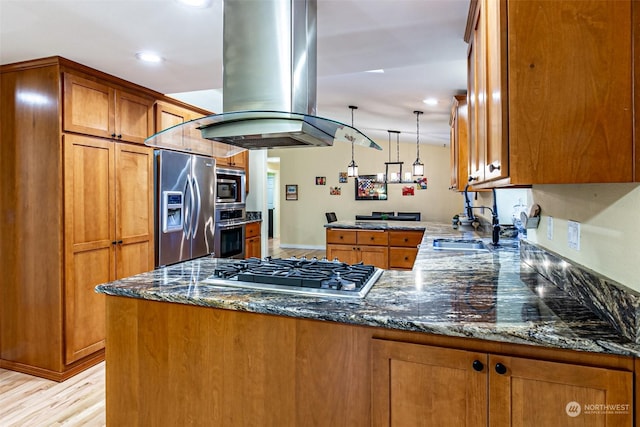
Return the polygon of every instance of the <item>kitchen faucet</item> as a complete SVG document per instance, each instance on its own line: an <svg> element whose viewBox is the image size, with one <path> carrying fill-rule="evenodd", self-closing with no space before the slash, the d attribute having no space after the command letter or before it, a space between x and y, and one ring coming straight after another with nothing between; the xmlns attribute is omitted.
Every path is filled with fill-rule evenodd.
<svg viewBox="0 0 640 427"><path fill-rule="evenodd" d="M475 207L471 205L468 194L468 188L474 177L470 177L464 189L465 204L465 208L468 219L472 221L477 218L473 215L473 209L477 209L481 208L490 210L492 218L492 243L494 246L498 245L499 239L500 228L497 207L497 203L496 192L495 188L492 189L493 199L493 209L486 206L479 206Z"/></svg>

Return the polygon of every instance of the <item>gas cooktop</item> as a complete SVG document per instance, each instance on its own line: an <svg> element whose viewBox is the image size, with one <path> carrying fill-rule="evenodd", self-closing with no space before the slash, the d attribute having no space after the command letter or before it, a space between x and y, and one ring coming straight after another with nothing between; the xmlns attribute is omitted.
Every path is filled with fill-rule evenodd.
<svg viewBox="0 0 640 427"><path fill-rule="evenodd" d="M204 280L203 283L220 286L245 288L307 295L363 298L384 271L374 266L362 264L350 264L324 259L289 258L285 259L267 257L263 259L253 258L246 260L221 264L214 271L214 275Z"/></svg>

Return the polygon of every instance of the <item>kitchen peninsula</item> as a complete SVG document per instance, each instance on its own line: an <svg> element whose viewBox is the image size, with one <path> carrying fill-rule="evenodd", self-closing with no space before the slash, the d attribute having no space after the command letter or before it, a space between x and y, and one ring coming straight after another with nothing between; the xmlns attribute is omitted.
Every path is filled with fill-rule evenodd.
<svg viewBox="0 0 640 427"><path fill-rule="evenodd" d="M478 237L441 224L418 222L411 224L425 231L412 271L385 271L364 299L315 297L206 285L202 281L213 274L217 265L234 261L203 258L98 286L97 291L107 295L107 421L109 425L333 425L337 426L414 425L418 418L432 425L456 415L457 425L519 425L558 426L568 422L566 407L569 402L622 405L623 409L605 418L591 415L598 425L632 425L634 414L635 357L640 355L640 347L521 261L521 249L517 241L506 241L488 251L441 251L431 247L434 237ZM536 405L531 405L530 396L536 396Z"/></svg>

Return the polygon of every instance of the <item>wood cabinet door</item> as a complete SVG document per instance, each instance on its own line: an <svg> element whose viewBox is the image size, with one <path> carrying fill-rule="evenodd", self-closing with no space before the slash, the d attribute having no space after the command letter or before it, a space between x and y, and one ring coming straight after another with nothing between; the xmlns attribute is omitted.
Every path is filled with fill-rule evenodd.
<svg viewBox="0 0 640 427"><path fill-rule="evenodd" d="M337 259L341 262L352 264L359 262L359 255L357 251L355 246L347 245L343 245L327 244L327 259L332 260Z"/></svg>
<svg viewBox="0 0 640 427"><path fill-rule="evenodd" d="M121 90L117 90L115 99L116 107L115 135L118 140L138 143L142 144L148 136L152 134L154 130L152 109L153 105L153 100L139 96Z"/></svg>
<svg viewBox="0 0 640 427"><path fill-rule="evenodd" d="M489 422L492 427L510 426L531 427L583 426L606 427L633 426L633 373L625 371L494 355L489 355ZM500 370L498 364L504 368Z"/></svg>
<svg viewBox="0 0 640 427"><path fill-rule="evenodd" d="M469 174L476 183L484 181L486 134L486 60L485 56L486 48L483 2L479 0L477 17L468 52L469 106L470 139L469 166Z"/></svg>
<svg viewBox="0 0 640 427"><path fill-rule="evenodd" d="M64 135L64 145L65 275L64 295L65 299L65 341L65 360L68 364L103 348L105 340L105 306L104 295L96 293L93 288L98 284L115 280L115 190L115 166L114 143L93 138L74 135Z"/></svg>
<svg viewBox="0 0 640 427"><path fill-rule="evenodd" d="M394 426L398 427L409 426L457 427L462 426L476 427L487 426L487 354L415 344L373 339L372 344L372 393L372 425L378 427Z"/></svg>
<svg viewBox="0 0 640 427"><path fill-rule="evenodd" d="M629 182L633 180L633 125L634 121L633 82L633 33L639 29L632 21L633 10L638 2L585 0L580 2L566 1L545 1L541 2L511 1L508 8L509 129L510 171L511 183L520 184Z"/></svg>
<svg viewBox="0 0 640 427"><path fill-rule="evenodd" d="M365 264L373 265L384 269L388 269L388 246L357 246L358 258L359 258L357 262L361 261Z"/></svg>
<svg viewBox="0 0 640 427"><path fill-rule="evenodd" d="M394 269L412 269L416 259L418 250L417 248L399 247L389 247L389 268Z"/></svg>
<svg viewBox="0 0 640 427"><path fill-rule="evenodd" d="M115 199L116 215L116 275L117 279L130 276L152 270L154 266L154 216L153 193L154 189L153 170L153 149L130 144L116 144L115 150L117 178L115 187L116 195Z"/></svg>
<svg viewBox="0 0 640 427"><path fill-rule="evenodd" d="M114 89L106 85L65 72L63 82L64 88L63 107L63 127L66 131L108 138L115 137L115 105L114 100L115 94Z"/></svg>
<svg viewBox="0 0 640 427"><path fill-rule="evenodd" d="M253 258L251 257L260 258L261 256L261 237L254 237L246 239L245 252L245 258Z"/></svg>
<svg viewBox="0 0 640 427"><path fill-rule="evenodd" d="M507 24L506 15L506 0L484 0L481 9L482 19L485 26L485 49L483 57L484 65L486 66L485 77L484 105L486 110L486 129L484 171L484 179L489 181L509 177L507 100L508 96L507 75L507 47L506 28Z"/></svg>

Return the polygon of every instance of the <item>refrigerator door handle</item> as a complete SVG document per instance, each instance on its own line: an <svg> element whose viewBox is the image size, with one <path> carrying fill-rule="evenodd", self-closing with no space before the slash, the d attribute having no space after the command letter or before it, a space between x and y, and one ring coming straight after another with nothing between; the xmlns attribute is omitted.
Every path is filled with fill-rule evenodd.
<svg viewBox="0 0 640 427"><path fill-rule="evenodd" d="M193 223L192 233L192 237L194 240L197 235L201 208L201 197L200 190L196 176L192 177L192 178L192 189L195 188L192 193L193 195L192 199L195 206L194 210L195 216L195 220Z"/></svg>
<svg viewBox="0 0 640 427"><path fill-rule="evenodd" d="M189 191L190 185L190 180L188 176L183 191L184 195L184 199L183 203L184 205L184 209L183 216L184 214L183 229L183 233L187 240L190 238L191 222L191 199L187 200L187 195Z"/></svg>
<svg viewBox="0 0 640 427"><path fill-rule="evenodd" d="M187 237L190 241L195 235L195 230L197 218L195 214L195 199L193 183L194 179L190 174L187 178L188 188L189 186L190 198L189 207L190 211L189 216L190 216L189 231Z"/></svg>

